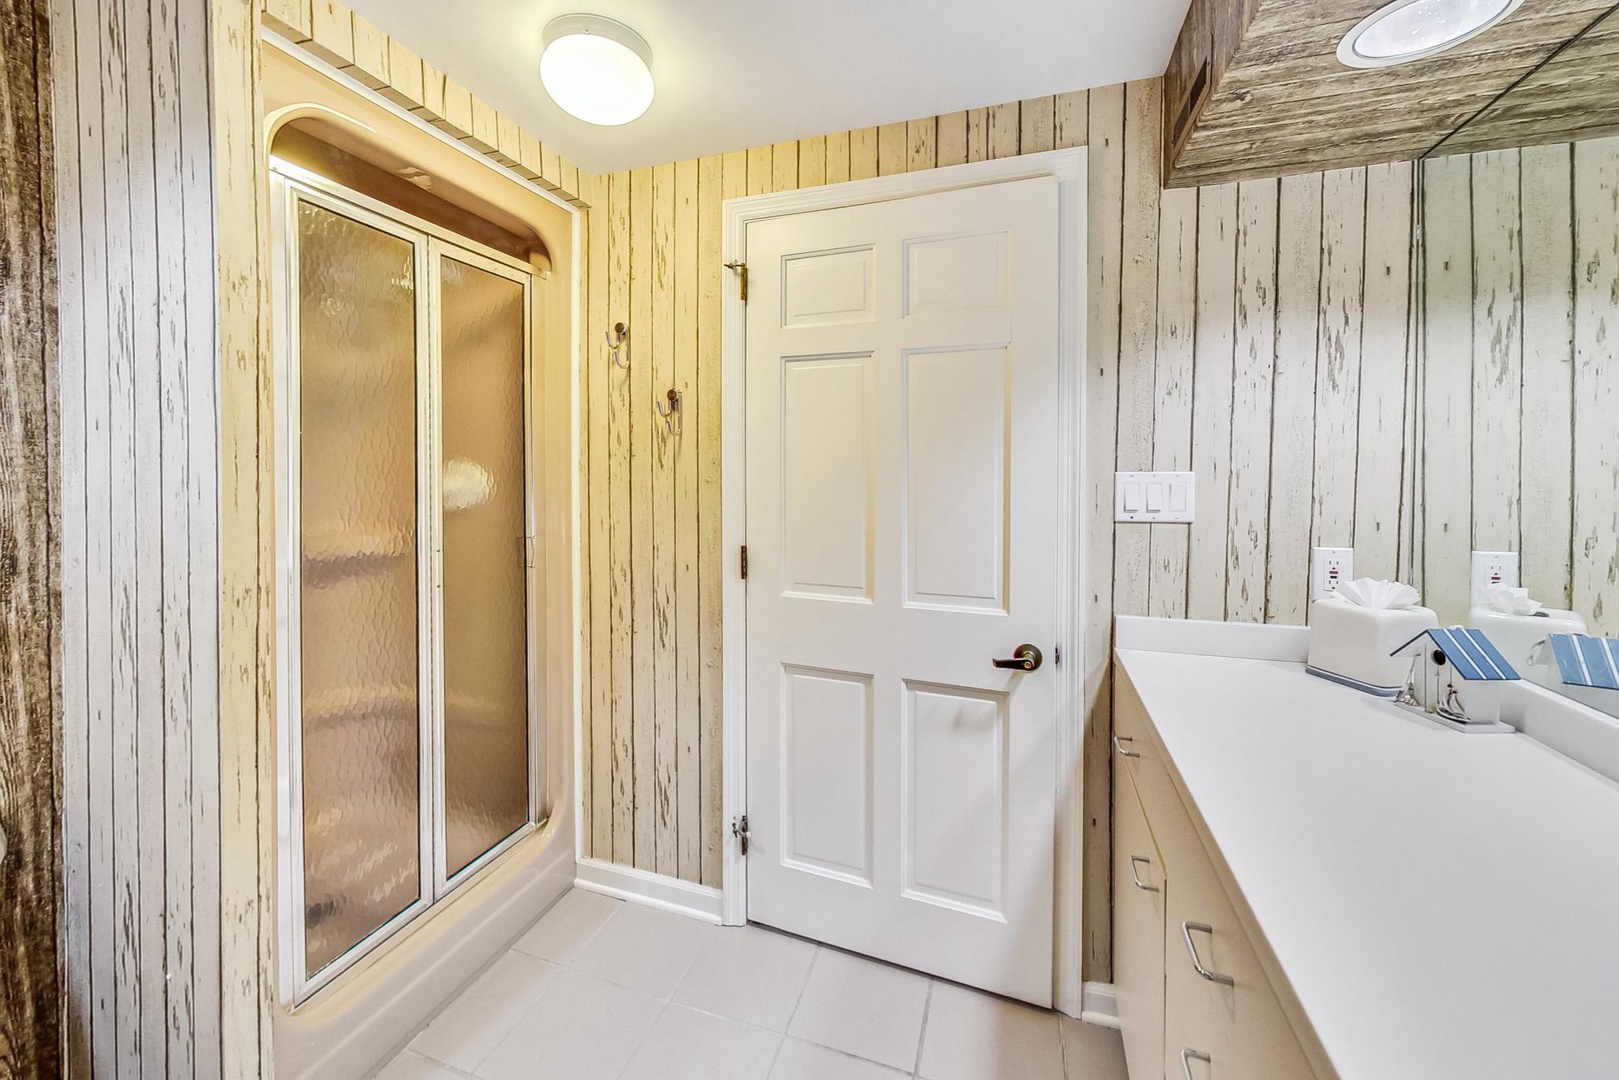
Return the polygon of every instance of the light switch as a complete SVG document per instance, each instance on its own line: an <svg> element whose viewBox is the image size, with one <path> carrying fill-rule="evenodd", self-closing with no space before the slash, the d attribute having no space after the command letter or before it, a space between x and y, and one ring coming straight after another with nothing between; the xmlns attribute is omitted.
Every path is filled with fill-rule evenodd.
<svg viewBox="0 0 1619 1080"><path fill-rule="evenodd" d="M1120 472L1115 474L1115 520L1121 522L1146 522L1187 523L1193 520L1195 509L1195 474L1188 472Z"/></svg>

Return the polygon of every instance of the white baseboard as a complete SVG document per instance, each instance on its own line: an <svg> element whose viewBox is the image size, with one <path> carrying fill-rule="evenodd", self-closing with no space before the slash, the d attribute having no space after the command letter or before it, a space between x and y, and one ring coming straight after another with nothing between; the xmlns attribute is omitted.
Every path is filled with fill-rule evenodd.
<svg viewBox="0 0 1619 1080"><path fill-rule="evenodd" d="M576 887L717 924L722 921L722 894L720 890L691 883L671 877L590 858L580 858L576 864Z"/></svg>
<svg viewBox="0 0 1619 1080"><path fill-rule="evenodd" d="M1086 982L1083 986L1080 1019L1085 1022L1118 1030L1121 1026L1118 1014L1115 989L1112 983Z"/></svg>

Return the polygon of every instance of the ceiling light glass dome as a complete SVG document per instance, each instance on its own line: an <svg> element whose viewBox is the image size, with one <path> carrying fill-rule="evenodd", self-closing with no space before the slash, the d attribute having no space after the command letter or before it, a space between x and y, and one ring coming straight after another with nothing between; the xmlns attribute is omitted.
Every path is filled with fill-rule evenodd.
<svg viewBox="0 0 1619 1080"><path fill-rule="evenodd" d="M558 17L546 26L540 68L542 84L556 104L575 118L600 126L621 126L645 114L654 99L654 82L650 68L652 53L646 42L628 26L598 15L575 14Z"/></svg>

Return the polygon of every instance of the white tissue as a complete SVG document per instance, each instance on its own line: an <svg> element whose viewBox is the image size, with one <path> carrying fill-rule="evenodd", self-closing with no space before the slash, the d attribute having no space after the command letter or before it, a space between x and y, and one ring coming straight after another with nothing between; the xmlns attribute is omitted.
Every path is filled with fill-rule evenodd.
<svg viewBox="0 0 1619 1080"><path fill-rule="evenodd" d="M1543 604L1530 598L1526 589L1511 587L1497 584L1483 587L1479 592L1479 600L1488 610L1508 615L1533 616L1542 610Z"/></svg>
<svg viewBox="0 0 1619 1080"><path fill-rule="evenodd" d="M1328 598L1358 607L1374 610L1403 611L1420 607L1420 594L1412 587L1403 583L1367 578L1362 578L1341 584L1336 592Z"/></svg>

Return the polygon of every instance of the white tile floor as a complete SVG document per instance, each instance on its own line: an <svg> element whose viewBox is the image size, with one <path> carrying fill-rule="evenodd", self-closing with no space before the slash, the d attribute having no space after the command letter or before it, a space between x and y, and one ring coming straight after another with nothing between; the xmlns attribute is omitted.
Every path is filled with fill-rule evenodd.
<svg viewBox="0 0 1619 1080"><path fill-rule="evenodd" d="M380 1080L872 1080L1126 1080L1119 1034L761 928L723 928L577 890L569 893L379 1073Z"/></svg>

